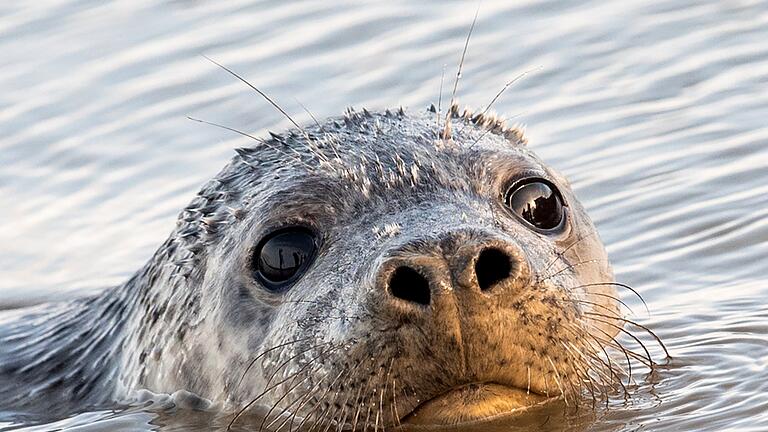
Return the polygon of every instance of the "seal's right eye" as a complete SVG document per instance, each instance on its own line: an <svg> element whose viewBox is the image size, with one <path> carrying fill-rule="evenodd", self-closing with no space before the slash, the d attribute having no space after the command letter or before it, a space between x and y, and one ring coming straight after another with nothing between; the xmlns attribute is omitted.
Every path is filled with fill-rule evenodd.
<svg viewBox="0 0 768 432"><path fill-rule="evenodd" d="M271 233L261 240L255 249L252 264L254 275L268 290L275 292L283 291L292 285L306 270L314 258L317 250L316 236L309 230L302 227L290 227Z"/></svg>

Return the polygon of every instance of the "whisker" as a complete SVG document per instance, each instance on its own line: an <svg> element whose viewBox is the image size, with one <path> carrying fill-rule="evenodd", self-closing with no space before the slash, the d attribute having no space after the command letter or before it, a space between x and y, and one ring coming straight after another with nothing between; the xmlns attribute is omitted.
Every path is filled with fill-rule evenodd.
<svg viewBox="0 0 768 432"><path fill-rule="evenodd" d="M574 299L555 299L555 301L560 302L566 302L571 303L582 304L600 308L607 313L614 314L613 317L617 319L621 317L616 311L602 304L586 300Z"/></svg>
<svg viewBox="0 0 768 432"><path fill-rule="evenodd" d="M615 348L630 356L646 367L653 368L653 363L648 363L648 359L644 356L629 349L624 346L610 334L598 327L593 325L592 328L600 332L606 339L601 339L596 335L589 333L585 333L591 338L600 346L605 345L612 348ZM631 365L631 361L627 364Z"/></svg>
<svg viewBox="0 0 768 432"><path fill-rule="evenodd" d="M328 413L338 402L340 394L337 390L335 395L328 405L328 409L321 415L326 418L327 425L325 428L324 432L327 432L333 424L334 421L339 422L338 429L343 429L344 422L346 419L346 415L342 421L337 418L339 413L338 410L333 416L329 416ZM364 361L358 361L352 368L345 371L345 376L353 376L354 373L363 362ZM348 393L344 403L342 406L342 414L346 411L348 401L351 393ZM300 430L304 422L299 425ZM322 421L318 428L322 427Z"/></svg>
<svg viewBox="0 0 768 432"><path fill-rule="evenodd" d="M367 402L368 407L366 413L366 417L364 425L365 426L363 432L365 432L367 431L370 424L371 408L370 401L368 404Z"/></svg>
<svg viewBox="0 0 768 432"><path fill-rule="evenodd" d="M580 379L588 385L588 389L592 397L592 405L595 406L597 398L594 380L588 373L588 371L578 366L581 366L576 360L584 360L582 356L575 353L562 341L560 341L561 344L570 355L570 360L568 363L571 369Z"/></svg>
<svg viewBox="0 0 768 432"><path fill-rule="evenodd" d="M564 398L565 403L566 407L569 406L568 399L567 395L562 386L560 380L560 376L553 362L549 356L546 356L546 357L553 369L555 375L553 375L553 379L554 379L560 391L560 393Z"/></svg>
<svg viewBox="0 0 768 432"><path fill-rule="evenodd" d="M644 343L638 338L630 332L626 330L622 327L616 324L596 318L591 318L595 321L609 326L615 328L619 331L628 335L638 343L645 353L645 358L648 362L648 366L652 368L656 365L651 356ZM584 313L587 315L602 316L601 314L593 313ZM614 317L609 319L615 319Z"/></svg>
<svg viewBox="0 0 768 432"><path fill-rule="evenodd" d="M599 283L592 283L580 285L572 288L573 289L584 288L596 286L616 286L627 289L635 295L643 304L647 314L650 315L649 309L647 304L641 295L635 289L630 286L626 284L615 282L603 282Z"/></svg>
<svg viewBox="0 0 768 432"><path fill-rule="evenodd" d="M295 102L303 109L303 111L309 115L313 122L318 128L319 130L323 131L323 127L319 122L318 120L310 110L301 102L296 98L294 98Z"/></svg>
<svg viewBox="0 0 768 432"><path fill-rule="evenodd" d="M478 4L474 17L467 35L455 78L449 106L446 116L446 122L444 130L443 129L442 139L446 140L451 139L451 117L453 113L453 107L457 90L463 67L471 36L474 30L479 13L480 7Z"/></svg>
<svg viewBox="0 0 768 432"><path fill-rule="evenodd" d="M331 306L327 303L323 303L318 301L312 300L285 300L281 303L286 304L286 303L299 304L311 304L320 306L325 309L329 309L337 311L341 314L338 316L328 315L324 317L328 318L351 319L359 320L363 319L361 317L353 315L348 315L345 310L335 306Z"/></svg>
<svg viewBox="0 0 768 432"><path fill-rule="evenodd" d="M284 417L282 421L274 430L279 432L286 423L289 423L289 431L293 431L293 424L297 415L300 411L312 397L316 396L321 389L321 386L330 373L329 370L313 385L307 390L284 406L280 412L264 427L268 430L272 430L272 426L279 420ZM308 374L292 388L285 392L281 398L273 405L276 407L278 403L290 394L312 375ZM318 365L318 368L312 371L313 374L321 369L323 365ZM298 402L298 406L294 407ZM263 420L266 421L268 417Z"/></svg>
<svg viewBox="0 0 768 432"><path fill-rule="evenodd" d="M393 400L394 418L396 419L398 428L400 425L401 427L401 418L398 411L397 401L396 384L397 381L394 377L392 383Z"/></svg>
<svg viewBox="0 0 768 432"><path fill-rule="evenodd" d="M397 408L395 386L395 380L393 377L392 382L392 399L393 403L390 407L391 413L398 424L398 427L400 424L400 418L397 412ZM395 358L393 357L390 362L390 366L389 366L385 380L385 383L388 385L391 375L394 364ZM386 392L386 385L385 390Z"/></svg>
<svg viewBox="0 0 768 432"><path fill-rule="evenodd" d="M318 120L310 110L303 104L297 99L295 99L296 103L300 105L303 110L308 114L318 128L322 133L326 133L324 128ZM328 141L332 150L334 154L337 159L341 160L341 158L337 150L338 150L336 144L335 140L331 139Z"/></svg>
<svg viewBox="0 0 768 432"><path fill-rule="evenodd" d="M342 431L347 418L348 413L347 409L349 406L349 400L353 393L349 392L342 405L343 408L342 411L343 416L339 422L339 425L336 432L340 432ZM363 361L359 361L350 372L351 377L364 362ZM360 396L362 389L362 387L358 389L358 394L354 397L356 402Z"/></svg>
<svg viewBox="0 0 768 432"><path fill-rule="evenodd" d="M307 348L295 354L286 360L276 368L270 375L265 385L265 388L269 386L279 371L291 362L300 356L308 352L324 346L332 345L332 342L328 341ZM286 381L284 380L276 384L278 385Z"/></svg>
<svg viewBox="0 0 768 432"><path fill-rule="evenodd" d="M589 390L593 397L593 404L596 402L594 388L592 385L593 380L586 369L581 373L576 370L574 365L577 359L581 360L592 369L592 364L591 359L597 359L599 363L603 364L603 362L597 357L590 353L591 357L587 357L580 349L575 353L571 350L568 347L561 339L560 344L566 349L566 353L569 354L572 361L571 367L575 372L577 377L587 381L590 387ZM568 382L574 395L577 395L581 393L575 386L572 379L569 379ZM578 409L578 399L575 399L576 406ZM570 332L574 335L578 337L574 332ZM608 369L611 369L609 362ZM610 378L607 382L611 382Z"/></svg>
<svg viewBox="0 0 768 432"><path fill-rule="evenodd" d="M228 425L227 430L231 430L231 428L240 417L265 395L287 381L293 378L304 371L308 366L312 364L312 361L309 362L296 372L290 375L279 382L268 388L267 388L278 371L296 357L312 349L315 349L319 346L314 346L296 355L279 366L272 375L265 386L265 390L254 398L239 411ZM321 346L326 345L330 343L319 344Z"/></svg>
<svg viewBox="0 0 768 432"><path fill-rule="evenodd" d="M300 411L311 399L317 395L322 385L327 377L332 371L328 371L324 376L314 387L318 390L307 392L303 399L305 400L294 410L292 415L290 416L289 431L293 431L293 424L297 415ZM320 396L319 401L322 401L331 390L336 382L345 374L346 370L341 370L336 376L327 386L324 393ZM320 404L316 404L312 412L307 414L302 420L298 426L299 431L305 423L314 413L318 412L317 408ZM287 420L287 419L276 428L280 430ZM330 410L330 404L327 411Z"/></svg>
<svg viewBox="0 0 768 432"><path fill-rule="evenodd" d="M375 422L376 426L375 427L375 431L377 431L380 418L382 422L382 430L383 428L383 417L384 413L383 408L383 401L384 395L387 391L388 383L389 372L391 372L391 367L393 363L391 361L390 365L390 369L384 381L384 386L379 393L379 406ZM380 372L383 368L381 366L379 370Z"/></svg>
<svg viewBox="0 0 768 432"><path fill-rule="evenodd" d="M612 347L611 343L615 343L615 346L622 352L625 357L628 370L625 373L617 363L616 366L622 373L628 377L628 384L632 379L632 363L630 359L630 355L628 350L619 342L614 338L609 341L607 346ZM589 334L589 335L601 349L605 355L607 360L609 364L609 370L611 370L612 374L615 372L609 355L605 347L597 337L593 335ZM621 380L618 376L619 382L624 387L625 393L628 393L625 388L621 382ZM603 330L597 329L601 332Z"/></svg>
<svg viewBox="0 0 768 432"><path fill-rule="evenodd" d="M487 128L478 138L474 140L472 144L467 147L467 150L471 150L478 142L488 134L492 132L493 128ZM523 113L519 113L512 116L504 118L501 121L502 124L505 123L509 120L516 117L519 117ZM462 128L460 132L464 130L464 128Z"/></svg>
<svg viewBox="0 0 768 432"><path fill-rule="evenodd" d="M602 262L602 263L606 263L609 261L606 259L594 259L590 260L581 261L573 264L570 264L554 273L541 279L537 280L537 284L550 279L568 270L574 269L577 267L584 265Z"/></svg>
<svg viewBox="0 0 768 432"><path fill-rule="evenodd" d="M313 387L301 397L302 401L299 406L292 410L289 425L289 431L292 431L295 420L302 408L313 399L317 399L311 411L305 415L298 426L299 431L307 421L313 416L319 412L320 403L324 400L326 396L332 389L335 383L345 372L344 370L340 371L332 381L326 385L326 389L318 399L317 396L321 390L325 382L326 378L333 372L329 370ZM289 419L285 419L277 428L279 431L288 420ZM326 411L330 410L330 405ZM314 429L315 425L311 428Z"/></svg>
<svg viewBox="0 0 768 432"><path fill-rule="evenodd" d="M526 394L530 395L531 380L531 376L530 365L526 365L527 371L527 385Z"/></svg>
<svg viewBox="0 0 768 432"><path fill-rule="evenodd" d="M243 77L229 68L221 64L209 57L203 54L202 56L234 77L245 84L257 93L269 103L292 123L300 132L305 130L282 108L269 96L261 90L252 84Z"/></svg>
<svg viewBox="0 0 768 432"><path fill-rule="evenodd" d="M481 118L490 110L493 105L506 90L512 85L530 73L538 69L541 69L541 66L536 68L527 70L519 74L511 80L506 83L503 87L493 98L480 113L479 116ZM462 126L461 130L459 130L459 136L463 131L466 126L467 127L466 121Z"/></svg>
<svg viewBox="0 0 768 432"><path fill-rule="evenodd" d="M613 340L614 341L607 342L607 345L612 348L618 349L638 362L643 365L653 370L654 364L648 362L647 358L645 356L630 349L621 344L621 342Z"/></svg>
<svg viewBox="0 0 768 432"><path fill-rule="evenodd" d="M323 420L317 423L317 429L320 430L324 424L328 423L325 427L324 432L326 432L332 427L334 422L339 420L335 417L337 417L338 411L332 415L328 414L337 402L338 398L338 390L335 396L328 404L328 408L317 417ZM299 424L298 430L301 430L305 422L308 418L308 417ZM328 390L331 390L332 386L331 384ZM325 399L325 394L321 399L321 400ZM349 370L344 373L348 374ZM316 413L320 411L315 410ZM315 426L311 429L314 430Z"/></svg>
<svg viewBox="0 0 768 432"><path fill-rule="evenodd" d="M342 409L340 415L340 421L338 419L337 432L341 432L344 428L349 413L348 411L350 398L352 397L352 392L348 392L346 397L341 405ZM359 361L352 370L349 375L352 376L363 362L364 361ZM355 396L355 402L359 398L362 388L358 388L358 392Z"/></svg>
<svg viewBox="0 0 768 432"><path fill-rule="evenodd" d="M310 170L314 170L314 168L304 162L301 158L301 154L295 151L295 149L291 148L295 154L292 155L268 143L268 141L258 138L252 135L234 128L220 124L188 116L187 117L189 120L200 123L209 125L236 133L242 136L250 138L271 149L287 157L295 160ZM243 159L244 164L248 162Z"/></svg>
<svg viewBox="0 0 768 432"><path fill-rule="evenodd" d="M312 339L312 337L303 338L294 340L277 345L264 351L255 357L249 364L246 368L241 377L236 387L239 388L242 384L245 377L250 370L260 358L264 357L265 355L276 350L293 344Z"/></svg>
<svg viewBox="0 0 768 432"><path fill-rule="evenodd" d="M344 345L340 344L332 347L310 360L306 365L302 366L298 372L293 374L288 378L277 384L279 385L290 379L292 380L291 386L285 393L272 404L272 406L262 421L258 431L262 430L266 422L277 407L290 393L310 377L312 374L306 374L302 380L295 384L293 382L307 367L313 364L321 358L325 358L326 355L331 353L342 347ZM316 364L318 370L322 368L323 364Z"/></svg>
<svg viewBox="0 0 768 432"><path fill-rule="evenodd" d="M641 329L646 333L655 339L655 340L665 353L667 360L672 358L671 357L665 345L657 335L651 330L647 327L636 322L625 318L613 318ZM601 316L600 314L592 312L591 315ZM602 315L603 319L604 318L612 319L609 317Z"/></svg>
<svg viewBox="0 0 768 432"><path fill-rule="evenodd" d="M587 290L584 290L591 296L595 296L604 297L615 301L625 307L630 314L635 315L637 314L634 311L626 302L622 301L619 297L604 293L600 293ZM574 290L579 289L584 287L583 285L570 288L567 290Z"/></svg>
<svg viewBox="0 0 768 432"><path fill-rule="evenodd" d="M580 235L575 241L566 247L561 251L556 253L555 259L551 261L548 265L541 273L546 273L553 265L564 258L565 254L583 240L592 236L597 235L597 231L593 231L585 234Z"/></svg>
<svg viewBox="0 0 768 432"><path fill-rule="evenodd" d="M561 378L564 384L564 388L566 386L571 393L571 399L574 407L578 410L579 406L579 396L583 393L582 386L577 385L576 381L581 377L578 373L574 376L571 376L566 373L565 369ZM573 369L572 365L571 367L572 371Z"/></svg>
<svg viewBox="0 0 768 432"><path fill-rule="evenodd" d="M358 395L358 399L355 402L357 406L356 412L354 418L354 424L352 430L357 432L357 426L362 406L361 402ZM369 376L366 381L365 390L366 394L372 382L373 376ZM366 418L365 424L365 428L364 430L368 428L368 421ZM367 405L368 403L367 396L365 399ZM369 407L368 414L370 410ZM361 390L363 389L361 386Z"/></svg>
<svg viewBox="0 0 768 432"><path fill-rule="evenodd" d="M246 79L229 68L219 63L207 56L203 55L204 58L216 65L249 87L256 92L292 123L302 134L306 140L306 146L309 152L324 162L328 162L327 157L318 149L312 147L313 143L312 139L303 127L302 127L281 107L270 97L264 92L252 84Z"/></svg>
<svg viewBox="0 0 768 432"><path fill-rule="evenodd" d="M442 103L443 87L446 68L446 65L443 65L441 76L439 92L438 99L438 105L436 115L436 121L437 139L440 140L440 120L442 113Z"/></svg>
<svg viewBox="0 0 768 432"><path fill-rule="evenodd" d="M506 83L503 87L493 98L487 105L485 109L481 112L481 116L487 113L493 105L506 90L512 85L533 71L541 69L541 66L525 71L519 74L511 80Z"/></svg>
<svg viewBox="0 0 768 432"><path fill-rule="evenodd" d="M593 406L596 404L598 395L608 403L609 396L608 389L614 389L612 383L619 381L620 386L620 380L614 380L615 373L610 362L606 365L605 361L593 354L588 355L575 348L569 350L567 345L562 344L575 358L579 358L584 364L589 365L589 369L582 369L581 377L589 384L591 393L593 397ZM603 366L609 371L610 375L608 375L600 368L594 366L595 362ZM601 381L595 380L590 373L591 370ZM600 389L596 395L594 385L598 385Z"/></svg>
<svg viewBox="0 0 768 432"><path fill-rule="evenodd" d="M596 373L603 376L603 379L607 382L613 382L614 377L624 389L625 388L615 370L618 367L622 373L620 366L611 361L611 357L607 351L604 344L596 337L587 331L578 333L573 329L567 329L570 334L577 337L577 340L582 344L586 344L591 349L585 353L574 346L575 350L583 355L588 355L606 368L611 376L606 376L602 370L595 368L591 368ZM605 357L605 361L598 355L591 352L592 351L601 351ZM595 342L594 345L586 340L582 339L583 336L587 336ZM631 364L627 356L627 361L630 368L631 368ZM605 334L605 332L598 328L598 330Z"/></svg>
<svg viewBox="0 0 768 432"><path fill-rule="evenodd" d="M619 350L623 352L626 357L628 369L628 382L630 382L632 378L632 367L631 362L629 359L629 355L626 348L624 348L614 337L611 342L615 343L619 349ZM609 310L609 309L602 305L591 302L580 300L576 300L577 302L590 304L601 307L609 312L613 313L614 312ZM622 321L625 320L617 315L613 315L609 316L604 316L609 319L614 319Z"/></svg>
<svg viewBox="0 0 768 432"><path fill-rule="evenodd" d="M631 362L624 348L619 344L617 344L625 354L629 371L628 375L618 363L613 362L604 344L596 337L590 334L589 333L590 338L599 346L605 357L605 362L598 356L595 355L594 358L598 359L601 363L606 365L611 377L608 377L607 382L614 382L611 378L613 377L623 390L625 397L629 395L628 391L617 371L622 374L629 377L628 379L631 379Z"/></svg>

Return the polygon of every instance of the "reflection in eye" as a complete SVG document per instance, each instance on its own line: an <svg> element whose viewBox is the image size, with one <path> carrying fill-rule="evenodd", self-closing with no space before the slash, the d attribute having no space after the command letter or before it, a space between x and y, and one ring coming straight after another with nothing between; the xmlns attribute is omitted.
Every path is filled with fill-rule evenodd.
<svg viewBox="0 0 768 432"><path fill-rule="evenodd" d="M290 228L272 234L263 240L257 248L254 255L255 273L268 289L275 291L279 291L294 281L295 277L304 271L315 254L317 248L314 235L309 231L303 228Z"/></svg>
<svg viewBox="0 0 768 432"><path fill-rule="evenodd" d="M507 193L505 203L511 210L531 225L539 229L546 230L552 230L559 227L564 217L563 204L559 194L549 183L537 180L533 180L522 184L511 189Z"/></svg>

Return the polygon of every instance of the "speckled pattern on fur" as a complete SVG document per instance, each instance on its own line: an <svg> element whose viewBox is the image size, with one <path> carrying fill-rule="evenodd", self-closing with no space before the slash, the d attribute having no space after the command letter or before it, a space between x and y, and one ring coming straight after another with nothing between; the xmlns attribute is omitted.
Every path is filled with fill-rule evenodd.
<svg viewBox="0 0 768 432"><path fill-rule="evenodd" d="M432 108L423 112L350 110L342 117L257 140L253 147L241 148L225 168L204 186L179 216L175 230L133 279L92 299L13 313L0 320L0 408L29 409L54 406L64 409L128 399L139 389L170 393L183 389L220 403L223 409L236 411L243 407L296 415L290 420L323 427L339 423L371 428L394 425L424 401L466 382L493 382L547 394L574 398L586 391L602 395L616 385L615 368L599 357L621 327L612 274L603 246L592 224L563 177L538 159L527 147L522 131L487 113L476 113L453 106L451 138L441 139L440 115ZM288 224L308 226L320 236L320 251L310 270L285 294L272 294L258 286L249 269L253 246L267 233ZM541 177L558 186L567 205L568 227L562 234L550 237L527 228L504 208L501 196L512 181L529 176ZM430 273L434 301L424 310L392 300L381 286L387 269L402 259ZM488 244L502 248L515 259L515 277L484 294L471 291L472 275L459 272Z"/></svg>

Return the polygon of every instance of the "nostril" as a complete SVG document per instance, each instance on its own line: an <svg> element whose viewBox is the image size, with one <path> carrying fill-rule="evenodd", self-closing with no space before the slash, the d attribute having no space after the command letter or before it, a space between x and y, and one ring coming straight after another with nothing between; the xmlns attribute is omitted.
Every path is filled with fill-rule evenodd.
<svg viewBox="0 0 768 432"><path fill-rule="evenodd" d="M487 290L497 283L509 277L512 270L512 265L510 257L506 253L499 249L495 248L489 248L483 250L479 255L475 264L475 271L478 283L481 290Z"/></svg>
<svg viewBox="0 0 768 432"><path fill-rule="evenodd" d="M415 270L409 267L403 266L399 266L393 273L389 281L389 290L392 295L398 298L411 302L427 306L430 302L430 290L428 280Z"/></svg>

